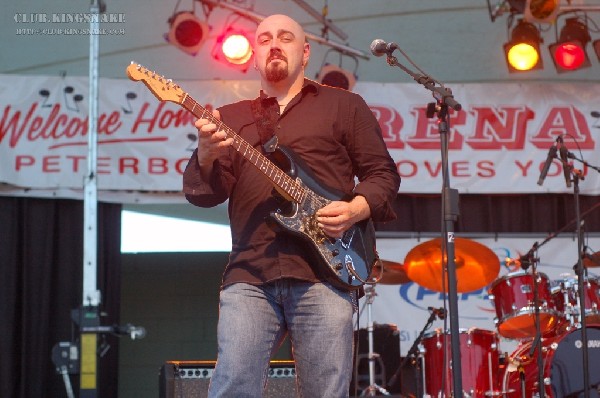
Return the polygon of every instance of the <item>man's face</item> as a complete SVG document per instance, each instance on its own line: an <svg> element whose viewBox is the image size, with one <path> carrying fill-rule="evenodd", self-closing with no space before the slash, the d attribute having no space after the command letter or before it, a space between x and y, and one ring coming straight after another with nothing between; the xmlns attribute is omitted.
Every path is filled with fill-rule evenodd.
<svg viewBox="0 0 600 398"><path fill-rule="evenodd" d="M256 33L255 60L257 68L263 77L269 82L276 83L284 80L290 77L294 77L301 72L303 67L308 60L309 52L309 47L305 40L305 35L302 28L295 21L288 17L283 15L274 15L263 20L257 29Z"/></svg>

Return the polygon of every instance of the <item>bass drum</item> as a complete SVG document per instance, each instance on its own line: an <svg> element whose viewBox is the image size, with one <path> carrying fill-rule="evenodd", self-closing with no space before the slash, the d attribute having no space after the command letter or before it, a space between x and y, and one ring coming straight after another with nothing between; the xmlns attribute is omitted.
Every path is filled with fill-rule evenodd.
<svg viewBox="0 0 600 398"><path fill-rule="evenodd" d="M581 329L576 329L567 334L543 340L543 377L545 385L545 396L558 398L573 397L583 397L584 386L583 379L583 362ZM502 381L502 388L505 397L515 398L539 396L538 384L539 376L536 356L531 357L530 352L532 340L521 344L511 356ZM599 397L600 379L600 325L587 326L589 377L590 392L592 397Z"/></svg>
<svg viewBox="0 0 600 398"><path fill-rule="evenodd" d="M495 332L476 328L472 328L468 330L459 330L459 339L461 363L462 385L465 397L482 398L499 395L499 338ZM441 329L437 329L425 335L421 343L421 352L423 356L423 363L425 383L425 396L432 397L452 397L451 392L453 388L451 337L450 332L442 333Z"/></svg>

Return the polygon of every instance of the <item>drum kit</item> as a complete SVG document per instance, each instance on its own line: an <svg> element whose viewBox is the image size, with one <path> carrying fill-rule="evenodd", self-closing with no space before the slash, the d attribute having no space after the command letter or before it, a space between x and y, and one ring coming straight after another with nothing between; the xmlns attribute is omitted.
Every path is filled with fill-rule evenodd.
<svg viewBox="0 0 600 398"><path fill-rule="evenodd" d="M590 276L583 281L584 298L580 299L578 279L561 274L562 279L550 281L546 274L533 270L529 272L521 269L498 278L500 264L497 255L483 244L467 239L455 237L455 254L457 291L462 293L471 292L488 286L489 299L495 310L495 330L473 328L460 330L459 335L463 397L505 397L509 398L546 396L551 397L581 397L584 390L582 376L582 324L586 329L589 371L587 391L591 390L594 397L600 397L600 279ZM439 313L434 312L404 359L401 368L410 361L419 375L417 397L452 397L451 331L438 329L426 333ZM412 282L434 291L447 292L447 283L442 272L442 255L440 239L434 239L418 245L408 253L403 264L381 260L379 277L375 279L375 284L394 285ZM586 269L600 266L600 251L584 258L582 262ZM518 344L513 353L501 352L501 337ZM386 392L382 387L372 384L363 395L375 395L375 391ZM369 307L375 295L373 285L367 291ZM372 334L369 348L372 355ZM545 386L540 394L540 382ZM369 325L372 331L372 322L369 318Z"/></svg>

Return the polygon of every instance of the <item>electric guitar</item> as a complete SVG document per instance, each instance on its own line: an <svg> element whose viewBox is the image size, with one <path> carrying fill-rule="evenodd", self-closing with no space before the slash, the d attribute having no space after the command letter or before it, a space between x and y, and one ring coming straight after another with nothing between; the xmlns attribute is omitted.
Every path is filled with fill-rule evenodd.
<svg viewBox="0 0 600 398"><path fill-rule="evenodd" d="M344 194L323 185L314 177L307 166L291 149L281 146L272 155L273 161L266 157L230 128L216 118L171 80L158 75L138 64L131 63L126 69L128 77L134 81L142 81L153 94L161 101L168 101L178 104L198 118L204 118L217 125L217 129L225 132L227 137L233 139L233 148L267 177L278 193L291 204L289 211L278 210L270 215L283 230L303 239L309 243L320 269L330 283L342 289L353 290L358 288L368 281L373 267L378 260L375 245L375 233L372 221L368 219L357 223L338 239L327 236L318 226L315 213L333 200L349 200Z"/></svg>

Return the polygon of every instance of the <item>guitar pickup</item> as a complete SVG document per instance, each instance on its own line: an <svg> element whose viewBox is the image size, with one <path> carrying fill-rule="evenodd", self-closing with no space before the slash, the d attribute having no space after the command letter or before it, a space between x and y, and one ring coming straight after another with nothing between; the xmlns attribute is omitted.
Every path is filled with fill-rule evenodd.
<svg viewBox="0 0 600 398"><path fill-rule="evenodd" d="M344 249L348 249L350 246L352 242L354 236L355 230L355 228L351 228L345 232L340 240L341 244Z"/></svg>

